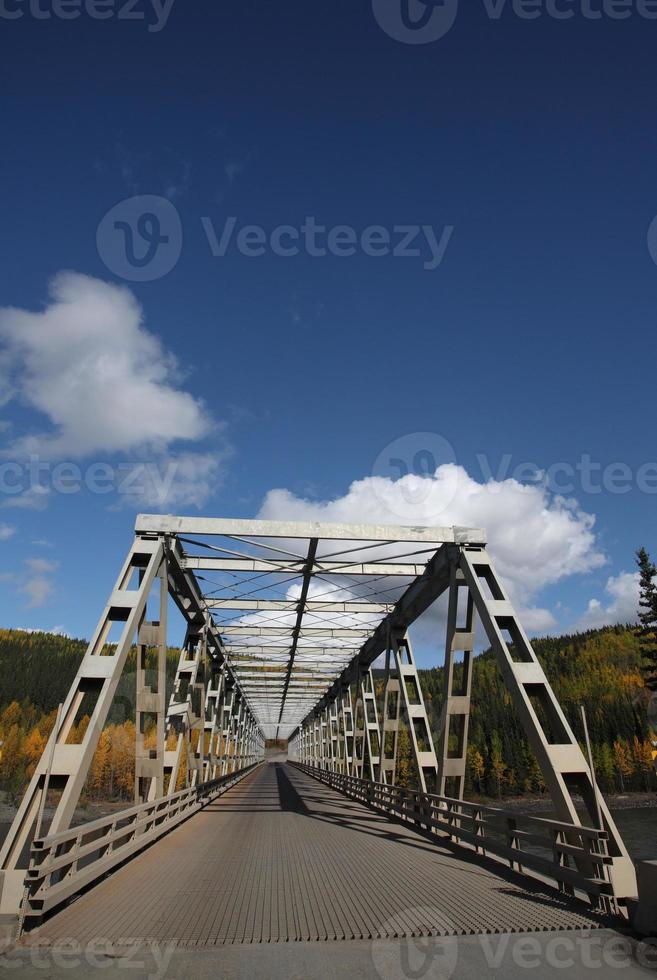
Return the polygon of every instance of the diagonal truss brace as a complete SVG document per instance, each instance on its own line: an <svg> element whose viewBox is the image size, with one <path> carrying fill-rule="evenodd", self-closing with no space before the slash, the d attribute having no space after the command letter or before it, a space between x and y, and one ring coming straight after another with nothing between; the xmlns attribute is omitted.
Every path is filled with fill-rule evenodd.
<svg viewBox="0 0 657 980"><path fill-rule="evenodd" d="M39 762L0 852L0 870L2 874L2 894L0 900L0 911L13 912L19 903L25 871L20 865L23 850L31 838L38 811L49 788L62 791L50 828L50 833L56 833L69 827L135 634L142 624L149 593L165 559L164 539L137 539L131 549L88 647L59 717L59 725L53 730L43 755ZM70 745L69 738L81 708L90 700L94 700L89 723L81 743ZM105 644L114 624L123 624L116 646ZM138 580L137 588L133 588L135 576Z"/></svg>
<svg viewBox="0 0 657 980"><path fill-rule="evenodd" d="M180 545L163 534L146 534L135 539L88 646L70 690L58 715L58 719L0 851L0 914L14 914L20 905L26 871L25 854L49 789L60 793L49 830L50 835L66 831L70 825L133 642L137 640L136 700L135 791L138 799L153 801L162 796L167 765L164 736L164 698L166 675L166 628L168 595L172 598L188 622L188 637L195 637L200 659L211 658L216 669L223 667L230 676L239 706L241 723L235 730L236 741L232 760L224 767L231 772L264 754L264 740L246 700L231 674L221 636L210 619L192 573L183 567ZM198 720L199 740L196 753L187 756L187 769L199 783L210 774L204 760L204 717ZM146 650L157 646L157 688L154 692L146 682ZM158 579L160 584L159 617L155 622L146 620L148 599ZM150 715L155 719L156 749L146 749L145 718ZM91 717L80 742L73 741L82 712ZM186 702L182 714L189 710Z"/></svg>

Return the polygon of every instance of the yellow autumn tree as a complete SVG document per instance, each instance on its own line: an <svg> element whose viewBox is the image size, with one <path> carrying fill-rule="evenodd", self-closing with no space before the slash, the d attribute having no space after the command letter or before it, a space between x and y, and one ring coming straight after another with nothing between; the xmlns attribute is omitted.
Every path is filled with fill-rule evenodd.
<svg viewBox="0 0 657 980"><path fill-rule="evenodd" d="M3 728L0 751L0 783L12 796L21 790L24 779L22 756L23 734L18 724L14 724L7 728Z"/></svg>
<svg viewBox="0 0 657 980"><path fill-rule="evenodd" d="M621 792L625 792L625 778L629 778L635 771L631 753L627 742L623 739L614 742L613 748L614 760L614 766L619 778Z"/></svg>
<svg viewBox="0 0 657 980"><path fill-rule="evenodd" d="M112 766L114 791L121 799L128 799L134 795L135 751L135 725L127 720L123 725L112 726L111 745L111 762Z"/></svg>
<svg viewBox="0 0 657 980"><path fill-rule="evenodd" d="M641 773L645 790L648 791L650 788L651 778L654 771L654 766L652 754L653 749L651 741L648 739L641 741L635 736L633 740L633 755L636 769Z"/></svg>
<svg viewBox="0 0 657 980"><path fill-rule="evenodd" d="M36 766L46 747L47 739L42 733L39 727L34 727L25 740L22 748L24 761L26 764L26 778L30 780L35 770Z"/></svg>
<svg viewBox="0 0 657 980"><path fill-rule="evenodd" d="M21 708L18 702L14 701L8 705L0 715L0 731L7 734L11 728L15 726L19 726L22 718Z"/></svg>
<svg viewBox="0 0 657 980"><path fill-rule="evenodd" d="M89 790L95 799L100 799L109 796L109 782L111 741L109 731L105 730L101 734L92 762L88 779Z"/></svg>

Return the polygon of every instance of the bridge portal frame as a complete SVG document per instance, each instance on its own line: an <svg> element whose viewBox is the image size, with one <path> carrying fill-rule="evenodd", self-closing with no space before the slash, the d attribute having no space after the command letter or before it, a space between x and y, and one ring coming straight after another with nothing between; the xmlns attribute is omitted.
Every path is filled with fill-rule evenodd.
<svg viewBox="0 0 657 980"><path fill-rule="evenodd" d="M396 756L385 759L386 734L396 743L402 712L407 723L420 786L459 801L463 796L476 617L480 619L561 821L580 827L573 794L580 793L594 823L599 813L608 845L608 868L616 897L636 895L634 867L582 752L487 553L484 532L476 529L336 525L139 515L135 539L0 854L0 912L17 909L26 870L20 867L22 853L40 819L49 788L61 791L48 837L67 832L132 644L137 641L136 712L140 728L136 743L136 804L150 803L175 794L181 784L191 789L244 770L263 756L266 732L290 736L291 755L322 771L386 782L394 778ZM408 633L413 624L448 590L449 598L446 645L445 698L436 753ZM188 626L165 718L162 685L169 596ZM298 583L298 591L262 596L262 589L201 588L202 572L214 572L247 582L266 575ZM388 665L383 717L379 717L372 666L384 654ZM69 739L89 695L95 698L87 731L78 745ZM146 682L146 649L157 647L157 682L154 689ZM153 587L159 585L158 619L149 619L147 610ZM144 718L154 718L155 748L146 745ZM189 539L191 535L229 539L217 546ZM184 550L187 543L204 549L197 555ZM304 554L296 551L298 538L307 541ZM109 634L118 623L119 637L113 642ZM463 654L463 667L457 672L457 654ZM395 692L398 705L387 711Z"/></svg>

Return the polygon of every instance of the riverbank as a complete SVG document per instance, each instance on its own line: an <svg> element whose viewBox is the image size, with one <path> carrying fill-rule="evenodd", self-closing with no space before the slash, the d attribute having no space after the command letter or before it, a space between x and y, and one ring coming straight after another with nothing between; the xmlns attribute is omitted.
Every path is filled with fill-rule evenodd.
<svg viewBox="0 0 657 980"><path fill-rule="evenodd" d="M486 806L534 814L553 812L554 808L549 795L504 798L500 800L486 797L473 797L468 800ZM611 810L657 808L657 792L634 792L622 794L605 794L604 799ZM95 820L129 807L129 800L110 802L90 802L80 806L76 809L72 825L77 825ZM17 806L0 798L0 825L10 824L17 811ZM55 810L47 806L44 815L44 827L48 826ZM579 797L573 797L578 808L584 808L583 800Z"/></svg>
<svg viewBox="0 0 657 980"><path fill-rule="evenodd" d="M476 802L486 806L531 813L552 812L554 808L551 798L547 795L504 798L500 800L481 797L474 798L469 802ZM603 794L604 799L611 810L657 808L657 792L634 792L622 794ZM581 797L573 796L577 808L584 808L584 803Z"/></svg>
<svg viewBox="0 0 657 980"><path fill-rule="evenodd" d="M90 802L76 808L72 822L74 826L93 821L102 817L127 808L132 804L128 801L121 801L117 802ZM13 820L18 809L17 805L0 800L0 839L4 838L4 828L9 826ZM54 814L54 808L49 806L45 808L43 824L44 830L48 827Z"/></svg>

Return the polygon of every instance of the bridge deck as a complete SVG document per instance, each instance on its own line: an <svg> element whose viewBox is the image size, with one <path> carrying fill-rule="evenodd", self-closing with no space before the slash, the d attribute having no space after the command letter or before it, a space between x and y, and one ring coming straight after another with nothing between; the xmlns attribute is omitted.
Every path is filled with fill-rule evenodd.
<svg viewBox="0 0 657 980"><path fill-rule="evenodd" d="M603 923L598 916L553 890L444 844L431 842L404 825L394 823L335 792L289 765L268 763L249 776L228 793L49 920L39 929L39 942L73 938L84 944L102 937L118 945L137 940L175 940L189 946L297 940L321 940L592 928Z"/></svg>

